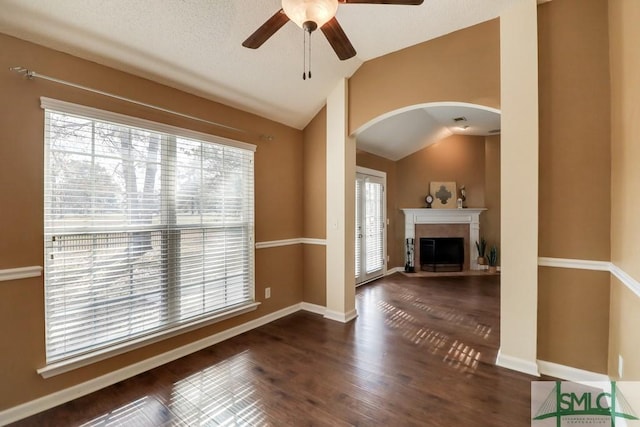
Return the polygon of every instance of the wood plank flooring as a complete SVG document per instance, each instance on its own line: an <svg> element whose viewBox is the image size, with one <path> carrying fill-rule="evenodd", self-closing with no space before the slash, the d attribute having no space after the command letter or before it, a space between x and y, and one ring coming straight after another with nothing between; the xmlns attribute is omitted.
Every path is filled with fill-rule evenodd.
<svg viewBox="0 0 640 427"><path fill-rule="evenodd" d="M530 384L532 377L494 366L499 340L499 276L484 276L429 278L395 274L357 288L358 319L347 324L326 320L315 314L299 312L146 373L19 422L14 426L284 426L530 426Z"/></svg>

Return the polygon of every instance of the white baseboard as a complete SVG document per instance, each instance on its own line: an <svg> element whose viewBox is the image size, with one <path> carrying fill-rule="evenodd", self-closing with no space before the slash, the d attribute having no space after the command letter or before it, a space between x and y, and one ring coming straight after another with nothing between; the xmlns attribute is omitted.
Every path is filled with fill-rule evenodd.
<svg viewBox="0 0 640 427"><path fill-rule="evenodd" d="M386 273L382 273L381 275L374 277L371 278L365 281L358 283L355 285L356 287L357 288L366 284L370 283L379 279L386 276L388 274Z"/></svg>
<svg viewBox="0 0 640 427"><path fill-rule="evenodd" d="M403 272L404 271L404 267L395 267L390 269L385 273L385 277L386 276L399 272Z"/></svg>
<svg viewBox="0 0 640 427"><path fill-rule="evenodd" d="M584 370L568 366L542 360L538 360L537 363L540 373L546 375L558 378L563 380L577 382L606 382L610 381L608 375Z"/></svg>
<svg viewBox="0 0 640 427"><path fill-rule="evenodd" d="M498 366L513 370L538 377L541 376L536 362L504 354L500 349L498 352L495 364Z"/></svg>
<svg viewBox="0 0 640 427"><path fill-rule="evenodd" d="M331 320L337 321L343 323L347 323L357 317L357 312L355 308L345 313L336 311L328 309L325 310L324 318Z"/></svg>
<svg viewBox="0 0 640 427"><path fill-rule="evenodd" d="M610 381L609 375L584 370L551 362L540 360L534 362L504 354L499 350L496 360L496 365L509 369L521 372L538 377L542 374L567 381L580 382L605 382Z"/></svg>
<svg viewBox="0 0 640 427"><path fill-rule="evenodd" d="M300 305L301 309L302 310L317 314L324 316L325 314L326 308L323 306L315 304L304 302L303 301Z"/></svg>
<svg viewBox="0 0 640 427"><path fill-rule="evenodd" d="M60 405L147 371L213 345L256 328L303 309L302 304L299 303L261 317L194 342L117 370L85 382L47 395L11 408L0 411L0 425L8 424Z"/></svg>

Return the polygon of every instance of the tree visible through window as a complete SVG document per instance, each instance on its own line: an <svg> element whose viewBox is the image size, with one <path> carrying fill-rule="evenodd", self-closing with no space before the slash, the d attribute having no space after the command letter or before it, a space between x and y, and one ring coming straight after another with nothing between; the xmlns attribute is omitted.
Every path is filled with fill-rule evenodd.
<svg viewBox="0 0 640 427"><path fill-rule="evenodd" d="M252 302L253 296L253 151L242 148L133 127L47 109L45 135L45 287L47 358L49 363L208 318Z"/></svg>

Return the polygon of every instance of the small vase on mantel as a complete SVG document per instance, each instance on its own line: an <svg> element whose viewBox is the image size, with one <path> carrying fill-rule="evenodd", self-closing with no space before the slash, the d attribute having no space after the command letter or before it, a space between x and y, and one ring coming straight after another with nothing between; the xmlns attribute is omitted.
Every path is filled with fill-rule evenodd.
<svg viewBox="0 0 640 427"><path fill-rule="evenodd" d="M483 266L487 265L487 262L486 257L482 256L479 256L477 259L477 263L479 266Z"/></svg>

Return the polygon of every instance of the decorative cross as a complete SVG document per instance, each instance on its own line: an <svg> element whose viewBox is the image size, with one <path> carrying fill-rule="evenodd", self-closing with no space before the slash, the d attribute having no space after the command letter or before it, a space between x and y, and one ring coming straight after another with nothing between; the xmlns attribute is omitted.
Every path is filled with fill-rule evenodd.
<svg viewBox="0 0 640 427"><path fill-rule="evenodd" d="M436 197L440 200L443 205L446 204L448 200L452 197L452 193L443 185L441 185L439 190L436 193Z"/></svg>

